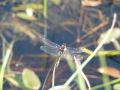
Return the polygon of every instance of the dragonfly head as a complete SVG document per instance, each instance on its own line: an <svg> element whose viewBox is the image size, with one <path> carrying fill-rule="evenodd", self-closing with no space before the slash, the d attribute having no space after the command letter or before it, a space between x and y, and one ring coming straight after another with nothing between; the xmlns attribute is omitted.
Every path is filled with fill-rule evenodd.
<svg viewBox="0 0 120 90"><path fill-rule="evenodd" d="M60 51L63 53L66 49L66 44L64 44L66 43L62 44Z"/></svg>
<svg viewBox="0 0 120 90"><path fill-rule="evenodd" d="M62 47L66 47L66 44L64 43L63 42Z"/></svg>

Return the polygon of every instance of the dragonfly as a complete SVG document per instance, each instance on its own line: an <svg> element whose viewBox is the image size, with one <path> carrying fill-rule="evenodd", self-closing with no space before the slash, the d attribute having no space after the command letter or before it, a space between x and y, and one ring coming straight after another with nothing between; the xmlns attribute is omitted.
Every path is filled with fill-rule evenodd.
<svg viewBox="0 0 120 90"><path fill-rule="evenodd" d="M61 46L53 42L46 38L43 38L42 40L44 44L44 46L41 46L40 49L45 52L51 55L59 56L58 60L57 61L57 67L59 64L59 62L61 58L65 58L66 60L66 58L70 60L74 60L74 56L75 58L76 56L77 60L81 60L84 58L80 55L83 51L83 50L78 48L66 47L66 44L62 44Z"/></svg>

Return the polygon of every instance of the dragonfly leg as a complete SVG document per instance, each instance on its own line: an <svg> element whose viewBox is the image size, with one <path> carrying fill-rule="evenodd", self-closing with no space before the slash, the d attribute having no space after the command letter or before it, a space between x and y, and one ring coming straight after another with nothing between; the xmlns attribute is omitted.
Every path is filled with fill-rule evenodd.
<svg viewBox="0 0 120 90"><path fill-rule="evenodd" d="M56 67L57 69L60 62L61 56L61 55L60 55L56 62Z"/></svg>
<svg viewBox="0 0 120 90"><path fill-rule="evenodd" d="M57 69L60 61L59 59L56 63L56 67Z"/></svg>

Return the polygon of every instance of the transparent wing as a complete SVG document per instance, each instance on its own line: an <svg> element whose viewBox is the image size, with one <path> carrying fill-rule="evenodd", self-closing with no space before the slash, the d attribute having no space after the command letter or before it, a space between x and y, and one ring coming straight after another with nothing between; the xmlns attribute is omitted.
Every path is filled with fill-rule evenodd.
<svg viewBox="0 0 120 90"><path fill-rule="evenodd" d="M66 51L72 53L82 53L83 51L78 48L66 47Z"/></svg>
<svg viewBox="0 0 120 90"><path fill-rule="evenodd" d="M76 59L79 60L83 60L83 57L79 54L71 54L73 59L74 59L74 55Z"/></svg>
<svg viewBox="0 0 120 90"><path fill-rule="evenodd" d="M51 55L54 55L59 56L60 54L60 53L59 49L55 49L48 46L41 46L40 49L45 52Z"/></svg>
<svg viewBox="0 0 120 90"><path fill-rule="evenodd" d="M64 58L68 60L74 60L74 56L75 56L77 60L83 60L83 57L79 54L73 54L67 53L63 53L62 56L62 58Z"/></svg>
<svg viewBox="0 0 120 90"><path fill-rule="evenodd" d="M59 45L55 43L54 43L46 38L44 38L41 40L45 43L44 44L54 48L60 49L61 48L60 45Z"/></svg>

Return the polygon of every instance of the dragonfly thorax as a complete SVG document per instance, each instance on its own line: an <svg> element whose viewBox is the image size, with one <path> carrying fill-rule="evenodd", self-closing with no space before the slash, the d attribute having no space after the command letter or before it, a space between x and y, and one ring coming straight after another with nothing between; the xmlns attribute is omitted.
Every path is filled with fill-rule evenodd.
<svg viewBox="0 0 120 90"><path fill-rule="evenodd" d="M61 52L63 53L66 49L66 44L65 43L63 44L62 45L60 49Z"/></svg>

